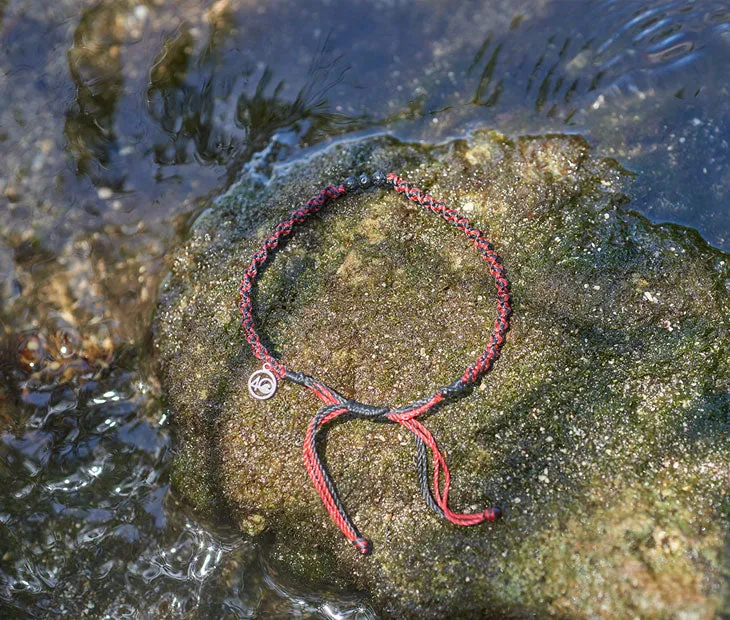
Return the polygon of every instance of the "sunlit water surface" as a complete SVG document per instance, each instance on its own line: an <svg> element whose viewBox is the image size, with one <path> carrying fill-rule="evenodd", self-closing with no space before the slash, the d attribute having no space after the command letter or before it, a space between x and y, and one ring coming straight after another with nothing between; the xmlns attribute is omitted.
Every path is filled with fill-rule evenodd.
<svg viewBox="0 0 730 620"><path fill-rule="evenodd" d="M149 354L151 318L165 258L207 196L224 188L245 166L267 175L274 163L301 156L334 140L387 131L403 139L443 141L484 125L508 133L579 132L602 154L614 157L636 174L631 206L656 221L668 220L693 227L720 249L730 249L730 179L728 85L730 70L730 9L725 1L575 1L551 0L325 2L227 0L85 1L0 0L0 262L2 341L0 345L0 606L4 616L179 617L246 617L261 615L349 618L374 616L363 595L311 589L269 572L264 550L223 523L204 523L178 502L168 480L175 439Z"/></svg>

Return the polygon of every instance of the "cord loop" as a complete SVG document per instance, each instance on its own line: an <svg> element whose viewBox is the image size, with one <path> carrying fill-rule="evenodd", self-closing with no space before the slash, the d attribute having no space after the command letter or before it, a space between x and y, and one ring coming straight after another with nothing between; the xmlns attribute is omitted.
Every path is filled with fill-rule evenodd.
<svg viewBox="0 0 730 620"><path fill-rule="evenodd" d="M309 389L324 405L311 420L307 428L303 445L303 455L306 469L327 511L347 539L363 554L370 554L373 544L359 533L341 501L319 449L319 439L330 423L336 420L361 419L399 424L413 434L416 444L416 459L419 488L428 506L439 516L457 525L468 526L497 519L502 515L500 507L492 507L476 513L455 513L449 507L450 474L445 458L431 433L417 418L445 402L465 395L493 366L500 354L510 325L511 309L510 286L501 259L479 230L457 211L412 185L394 173L375 172L371 174L363 173L349 177L340 184L327 186L279 224L252 257L239 286L241 322L244 333L255 357L264 363L264 370L275 376L276 380L287 379ZM295 227L317 212L329 202L350 193L363 191L371 187L390 187L458 229L472 242L487 264L494 281L497 294L497 314L487 346L477 360L463 371L462 375L450 384L442 387L431 396L399 408L377 407L346 398L324 383L302 372L290 370L270 353L257 334L253 317L252 287L260 269L285 238L291 235ZM250 389L253 397L262 398L261 386L267 387L260 378ZM428 451L431 452L432 481L429 482Z"/></svg>

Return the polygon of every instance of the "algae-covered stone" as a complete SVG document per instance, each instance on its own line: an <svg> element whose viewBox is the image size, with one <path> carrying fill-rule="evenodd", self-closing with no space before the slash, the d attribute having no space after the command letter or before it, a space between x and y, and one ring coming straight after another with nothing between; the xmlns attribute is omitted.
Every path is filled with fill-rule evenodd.
<svg viewBox="0 0 730 620"><path fill-rule="evenodd" d="M580 137L551 136L511 140L493 133L476 133L468 139L430 148L382 138L338 145L312 158L277 169L271 181L246 175L197 219L187 243L174 255L160 300L156 342L167 392L179 426L180 450L173 478L179 489L199 509L232 516L246 533L270 532L269 560L294 576L365 588L383 616L474 616L508 614L713 616L727 611L730 450L728 257L706 245L696 233L679 227L655 225L626 209L625 174L614 162L594 158ZM502 256L513 286L514 326L497 367L472 394L439 410L424 420L446 452L453 479L452 506L468 511L498 502L506 513L499 523L459 529L430 513L417 489L413 439L401 427L353 420L330 429L325 455L343 499L360 530L375 542L372 557L360 557L329 519L306 474L301 455L303 432L320 403L304 389L284 383L271 401L252 401L246 389L247 376L259 366L242 337L237 312L237 285L242 268L274 224L326 184L362 169L392 169L467 214L488 236ZM265 272L254 295L259 331L288 366L312 374L349 396L371 404L404 405L455 379L487 343L496 299L487 268L460 233L394 193L380 190L341 199L300 229Z"/></svg>

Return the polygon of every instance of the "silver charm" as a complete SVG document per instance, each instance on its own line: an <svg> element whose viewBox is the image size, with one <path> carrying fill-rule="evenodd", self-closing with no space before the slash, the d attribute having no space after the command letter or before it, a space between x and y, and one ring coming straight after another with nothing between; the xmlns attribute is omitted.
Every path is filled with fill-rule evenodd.
<svg viewBox="0 0 730 620"><path fill-rule="evenodd" d="M259 400L265 400L271 398L276 392L278 385L276 376L272 373L270 364L266 363L262 369L256 371L249 377L248 384L249 391L252 397Z"/></svg>

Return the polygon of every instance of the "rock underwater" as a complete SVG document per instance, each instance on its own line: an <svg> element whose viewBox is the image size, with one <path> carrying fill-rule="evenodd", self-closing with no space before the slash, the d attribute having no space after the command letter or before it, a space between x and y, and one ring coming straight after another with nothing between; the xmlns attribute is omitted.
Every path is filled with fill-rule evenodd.
<svg viewBox="0 0 730 620"><path fill-rule="evenodd" d="M310 159L277 168L271 180L245 175L196 219L187 242L174 253L160 297L155 329L162 378L180 433L173 478L178 490L200 511L232 517L246 534L266 533L268 561L292 577L367 589L375 609L385 617L528 615L671 615L679 611L701 618L727 612L730 563L730 346L730 257L709 247L694 231L671 225L655 225L626 209L629 175L613 161L597 159L581 137L547 136L511 140L493 132L476 132L467 139L429 148L384 137L336 145ZM447 455L453 482L451 508L468 512L498 503L506 513L501 521L468 528L456 527L430 513L417 488L414 439L402 427L355 420L333 427L326 438L326 461L352 518L374 545L373 555L361 557L330 520L305 471L301 451L306 426L321 405L307 390L284 381L271 401L253 401L246 380L259 367L242 335L237 310L239 278L252 253L277 222L324 186L362 170L392 170L466 214L496 246L512 284L514 319L501 359L473 393L436 411L424 420ZM379 190L337 200L299 230L267 267L254 296L259 331L288 367L314 375L349 397L375 405L404 405L453 380L484 349L495 314L493 283L486 266L462 234L395 193Z"/></svg>

